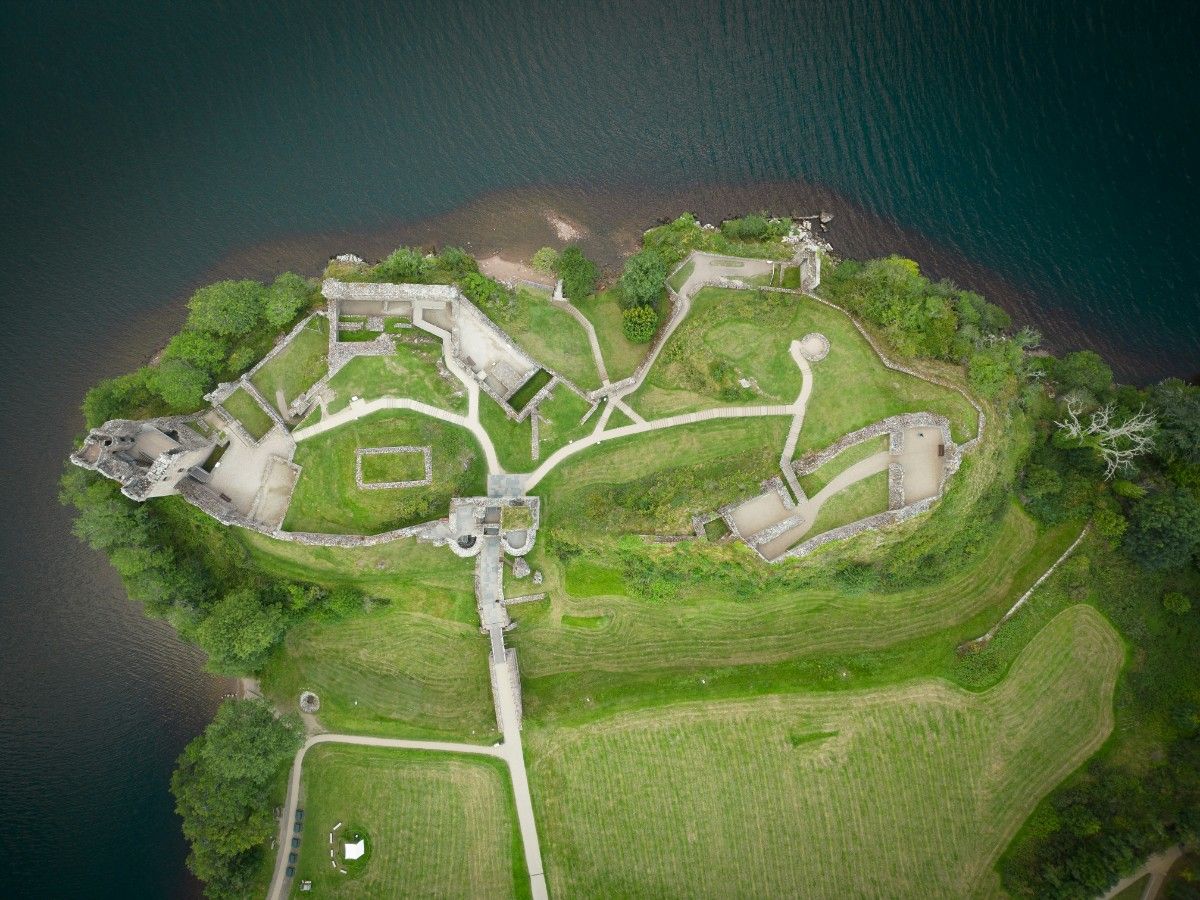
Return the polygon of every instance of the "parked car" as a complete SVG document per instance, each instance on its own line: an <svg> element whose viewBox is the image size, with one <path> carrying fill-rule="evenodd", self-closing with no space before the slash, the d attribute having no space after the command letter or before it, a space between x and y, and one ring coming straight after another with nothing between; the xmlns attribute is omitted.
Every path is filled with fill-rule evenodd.
<svg viewBox="0 0 1200 900"><path fill-rule="evenodd" d="M295 868L292 866L288 866L286 870L286 877L290 878L294 877L295 873Z"/></svg>
<svg viewBox="0 0 1200 900"><path fill-rule="evenodd" d="M301 822L297 821L294 826L294 833L300 833L303 827Z"/></svg>
<svg viewBox="0 0 1200 900"><path fill-rule="evenodd" d="M301 842L299 837L294 837L292 840L292 846L294 849L299 847Z"/></svg>
<svg viewBox="0 0 1200 900"><path fill-rule="evenodd" d="M296 821L301 821L304 816L304 811L301 807L296 810L295 817Z"/></svg>

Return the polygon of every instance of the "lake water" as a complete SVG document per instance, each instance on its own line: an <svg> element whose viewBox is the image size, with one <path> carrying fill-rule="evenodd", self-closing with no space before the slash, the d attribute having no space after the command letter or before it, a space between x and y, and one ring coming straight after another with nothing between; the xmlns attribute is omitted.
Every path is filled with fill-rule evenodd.
<svg viewBox="0 0 1200 900"><path fill-rule="evenodd" d="M209 718L224 685L201 675L201 660L161 625L144 621L102 559L74 542L54 489L61 461L81 427L76 407L87 384L145 362L182 320L182 301L199 282L224 274L265 276L287 266L313 274L337 251L377 256L404 240L526 252L552 239L545 215L553 211L586 227L585 246L611 268L653 220L690 208L709 221L746 209L835 214L828 236L848 256L904 251L932 273L980 289L1044 331L1054 348L1097 347L1132 381L1197 373L1200 354L1197 229L1197 10L1190 4L975 2L919 6L902 0L795 3L292 3L243 4L5 4L0 7L0 230L8 259L0 276L0 440L3 452L0 629L0 884L20 896L186 896L194 893L166 784L175 755Z"/></svg>

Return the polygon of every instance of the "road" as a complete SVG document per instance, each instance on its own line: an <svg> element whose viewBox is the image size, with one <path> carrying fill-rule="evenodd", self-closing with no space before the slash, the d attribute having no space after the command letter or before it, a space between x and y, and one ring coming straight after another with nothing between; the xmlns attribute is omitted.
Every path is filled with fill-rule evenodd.
<svg viewBox="0 0 1200 900"><path fill-rule="evenodd" d="M288 896L291 880L286 877L287 859L295 814L299 801L303 761L309 749L324 742L406 750L418 750L487 756L503 760L508 767L516 801L518 819L534 900L545 900L547 893L519 729L506 727L505 741L499 745L488 746L463 743L399 739L343 734L322 734L310 736L297 752L293 762L278 837L279 844L275 867L267 900L281 900ZM303 840L315 840L317 836L305 834ZM512 721L506 709L506 721Z"/></svg>

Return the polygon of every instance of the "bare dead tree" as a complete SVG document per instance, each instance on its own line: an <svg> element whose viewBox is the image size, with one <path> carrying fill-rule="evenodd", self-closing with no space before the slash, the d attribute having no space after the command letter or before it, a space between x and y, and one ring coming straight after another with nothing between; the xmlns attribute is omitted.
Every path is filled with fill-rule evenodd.
<svg viewBox="0 0 1200 900"><path fill-rule="evenodd" d="M1114 408L1111 403L1094 411L1085 423L1080 420L1081 404L1077 398L1067 398L1067 419L1054 422L1068 437L1093 448L1100 454L1106 465L1105 480L1111 480L1118 472L1130 470L1133 459L1150 451L1154 447L1155 415L1144 412L1144 407L1137 413L1118 424L1113 423Z"/></svg>

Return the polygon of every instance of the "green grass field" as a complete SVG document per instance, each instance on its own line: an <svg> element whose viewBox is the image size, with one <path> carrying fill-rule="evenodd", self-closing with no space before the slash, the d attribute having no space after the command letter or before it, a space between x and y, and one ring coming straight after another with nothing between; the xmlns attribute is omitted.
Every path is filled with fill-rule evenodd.
<svg viewBox="0 0 1200 900"><path fill-rule="evenodd" d="M813 496L828 484L833 478L852 465L880 452L887 451L889 447L889 439L887 435L880 435L849 447L812 472L798 478L802 488L809 497Z"/></svg>
<svg viewBox="0 0 1200 900"><path fill-rule="evenodd" d="M440 343L432 342L415 344L400 344L395 355L378 357L358 357L350 360L328 383L335 396L328 405L329 413L336 413L348 405L352 396L370 399L381 397L410 398L454 412L466 414L467 402L464 386L455 379L443 377L438 370L437 361L441 353Z"/></svg>
<svg viewBox="0 0 1200 900"><path fill-rule="evenodd" d="M315 746L306 753L302 784L305 824L291 896L310 896L298 890L301 880L313 881L312 897L517 897L529 894L506 769L499 761L485 758L328 744ZM329 834L339 822L344 826L337 834L339 856L345 827L359 828L366 834L368 859L358 872L343 875L331 864Z"/></svg>
<svg viewBox="0 0 1200 900"><path fill-rule="evenodd" d="M490 740L495 734L495 720L487 672L485 640L479 633L473 586L473 561L450 555L445 549L406 539L368 548L304 547L248 533L242 536L257 566L279 577L316 582L330 588L352 584L375 600L370 611L339 622L307 622L290 630L284 647L274 654L261 676L264 691L281 705L290 708L301 690L312 689L322 698L318 719L329 730L406 737L449 737L467 740Z"/></svg>
<svg viewBox="0 0 1200 900"><path fill-rule="evenodd" d="M258 403L246 390L239 388L232 393L222 404L225 410L240 422L255 440L261 440L274 426L274 422Z"/></svg>
<svg viewBox="0 0 1200 900"><path fill-rule="evenodd" d="M314 316L285 349L269 362L253 376L252 382L262 395L270 402L276 403L278 394L282 393L284 404L281 413L286 413L286 406L317 382L327 372L328 320L322 316Z"/></svg>
<svg viewBox="0 0 1200 900"><path fill-rule="evenodd" d="M889 503L889 475L886 470L874 474L852 484L829 497L821 507L811 528L803 537L808 538L887 510Z"/></svg>
<svg viewBox="0 0 1200 900"><path fill-rule="evenodd" d="M948 416L955 439L962 442L976 433L976 412L961 395L923 380L887 369L845 314L810 299L792 295L707 287L694 298L692 310L668 341L642 386L628 400L633 408L649 419L720 406L791 403L799 393L802 377L789 352L790 342L813 330L825 334L832 344L829 357L813 365L814 384L798 449L820 449L845 434L898 412L928 411ZM759 391L739 387L738 379L755 378Z"/></svg>
<svg viewBox="0 0 1200 900"><path fill-rule="evenodd" d="M545 458L568 441L589 433L595 424L595 414L582 427L578 424L590 405L560 382L550 395L540 406L540 413L545 420L539 426L540 460ZM525 472L533 470L537 464L532 457L532 435L530 418L519 423L509 419L502 409L490 397L482 396L480 400L480 421L492 439L502 466L510 472Z"/></svg>
<svg viewBox="0 0 1200 900"><path fill-rule="evenodd" d="M496 318L497 323L524 349L537 361L560 373L585 391L598 388L601 382L594 361L586 331L570 313L552 304L548 296L522 288L517 291L512 308Z"/></svg>
<svg viewBox="0 0 1200 900"><path fill-rule="evenodd" d="M451 497L482 494L485 483L485 459L473 436L465 429L409 411L383 410L303 441L297 446L294 461L303 468L284 522L284 530L360 534L374 534L446 516ZM359 490L355 480L355 449L407 445L432 447L433 484L422 487L375 490Z"/></svg>
<svg viewBox="0 0 1200 900"><path fill-rule="evenodd" d="M935 681L922 681L875 691L764 697L742 701L686 704L614 717L573 729L527 732L526 745L549 885L552 895L651 897L669 896L958 897L998 895L1000 886L991 865L1039 798L1096 749L1112 727L1112 690L1123 655L1121 641L1105 620L1090 607L1073 607L1059 616L1023 651L1000 686L978 695Z"/></svg>
<svg viewBox="0 0 1200 900"><path fill-rule="evenodd" d="M613 288L590 297L580 305L580 310L593 325L610 380L615 382L631 376L645 357L649 345L632 343L624 336L622 314L618 299L619 289Z"/></svg>
<svg viewBox="0 0 1200 900"><path fill-rule="evenodd" d="M404 452L402 453L372 454L364 455L361 460L364 483L398 482L403 481L419 481L425 477L424 459L422 453Z"/></svg>

